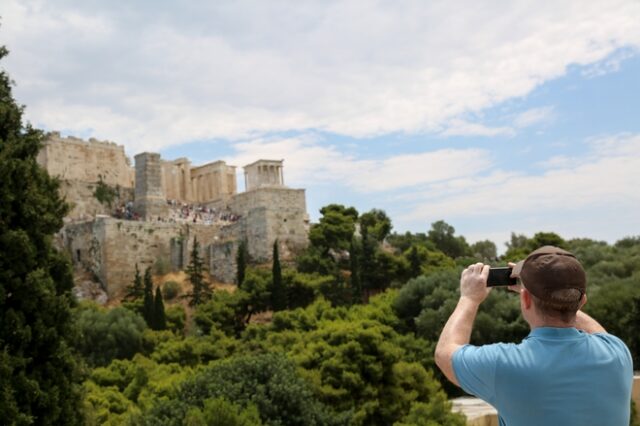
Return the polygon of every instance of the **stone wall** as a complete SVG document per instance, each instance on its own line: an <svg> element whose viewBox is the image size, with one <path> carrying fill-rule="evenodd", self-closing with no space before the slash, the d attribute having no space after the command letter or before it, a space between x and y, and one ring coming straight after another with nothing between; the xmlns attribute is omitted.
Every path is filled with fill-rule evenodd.
<svg viewBox="0 0 640 426"><path fill-rule="evenodd" d="M270 247L277 238L282 245L284 256L289 256L289 252L297 252L305 248L308 243L308 217L306 209L305 189L293 189L282 187L264 187L239 194L231 199L228 205L229 210L243 218L253 212L247 223L247 237L252 240L264 239L264 244L255 250L251 255L258 259L271 258L271 251Z"/></svg>
<svg viewBox="0 0 640 426"><path fill-rule="evenodd" d="M66 180L73 180L85 182L98 182L101 178L107 185L133 188L134 173L129 160L126 156L123 146L107 141L99 141L92 138L87 141L73 137L62 138L58 132L51 132L46 135L43 146L38 155L37 162L46 169L50 175Z"/></svg>
<svg viewBox="0 0 640 426"><path fill-rule="evenodd" d="M62 245L70 254L73 260L74 266L90 272L101 284L110 298L123 296L126 288L133 280L136 263L142 272L148 267L157 268L160 263L175 270L185 268L189 262L189 257L193 248L194 235L202 246L200 252L206 264L210 263L207 247L216 242L220 231L220 226L193 224L181 224L161 222L128 221L105 217L99 217L94 220L67 224L61 232Z"/></svg>
<svg viewBox="0 0 640 426"><path fill-rule="evenodd" d="M91 272L101 283L110 298L121 296L133 278L136 262L141 270L160 262L175 270L186 268L190 260L194 237L200 242L201 254L212 275L219 281L235 282L237 249L240 241L246 240L250 259L255 262L267 262L271 260L273 242L278 240L282 260L288 260L308 245L304 191L284 188L262 188L235 196L229 207L233 212L244 212L238 221L231 223L222 222L213 225L143 221L129 221L106 217L98 217L94 220L67 224L62 231L63 246L71 255L75 265Z"/></svg>

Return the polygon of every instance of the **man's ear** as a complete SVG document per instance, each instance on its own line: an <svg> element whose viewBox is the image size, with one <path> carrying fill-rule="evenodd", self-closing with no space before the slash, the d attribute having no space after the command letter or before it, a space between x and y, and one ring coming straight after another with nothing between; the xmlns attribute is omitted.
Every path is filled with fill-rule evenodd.
<svg viewBox="0 0 640 426"><path fill-rule="evenodd" d="M585 292L582 296L578 310L582 309L582 308L587 302L587 296Z"/></svg>
<svg viewBox="0 0 640 426"><path fill-rule="evenodd" d="M527 289L523 287L521 292L521 296L523 303L524 308L527 309L531 309L532 305L532 299L531 295Z"/></svg>

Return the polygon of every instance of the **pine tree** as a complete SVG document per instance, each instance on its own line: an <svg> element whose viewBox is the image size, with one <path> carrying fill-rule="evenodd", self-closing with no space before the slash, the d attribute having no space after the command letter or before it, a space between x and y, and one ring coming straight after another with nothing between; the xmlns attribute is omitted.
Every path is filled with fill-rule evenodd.
<svg viewBox="0 0 640 426"><path fill-rule="evenodd" d="M144 297L143 316L148 326L152 327L153 323L154 313L154 308L153 285L151 273L151 267L147 267L145 270L144 279Z"/></svg>
<svg viewBox="0 0 640 426"><path fill-rule="evenodd" d="M144 296L144 289L141 277L137 262L135 265L135 273L133 283L127 287L127 291L125 299L132 300L138 300Z"/></svg>
<svg viewBox="0 0 640 426"><path fill-rule="evenodd" d="M283 284L281 268L279 257L278 242L276 239L273 246L273 254L272 277L272 307L274 311L278 311L286 309L286 299Z"/></svg>
<svg viewBox="0 0 640 426"><path fill-rule="evenodd" d="M167 328L166 323L166 319L163 298L160 286L158 286L156 290L153 314L153 324L151 328L155 330L164 330Z"/></svg>
<svg viewBox="0 0 640 426"><path fill-rule="evenodd" d="M210 298L212 291L209 285L205 280L204 274L206 270L204 266L204 262L199 253L199 243L196 237L194 237L194 241L190 262L186 270L187 275L192 286L192 291L187 295L190 299L189 304L192 306L196 306L206 301Z"/></svg>
<svg viewBox="0 0 640 426"><path fill-rule="evenodd" d="M244 281L246 271L248 254L247 251L247 245L246 240L242 240L239 245L236 258L237 272L237 285L241 286Z"/></svg>
<svg viewBox="0 0 640 426"><path fill-rule="evenodd" d="M42 132L22 123L23 108L16 104L12 94L10 79L6 72L0 71L0 414L2 424L41 424L74 425L83 423L79 370L71 348L74 338L72 314L73 297L71 292L73 285L72 271L68 258L52 247L53 234L62 227L64 215L68 212L68 206L59 195L59 182L51 177L35 162L43 140ZM9 52L0 45L0 60Z"/></svg>
<svg viewBox="0 0 640 426"><path fill-rule="evenodd" d="M360 256L361 256L358 242L354 236L351 241L349 253L350 255L350 270L351 274L350 281L354 302L362 302L363 295L362 292L362 286L360 264Z"/></svg>

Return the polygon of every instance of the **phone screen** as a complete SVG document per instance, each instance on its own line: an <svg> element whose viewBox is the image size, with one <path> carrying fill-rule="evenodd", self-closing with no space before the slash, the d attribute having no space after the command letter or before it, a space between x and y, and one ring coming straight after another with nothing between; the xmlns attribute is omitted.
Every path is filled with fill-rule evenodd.
<svg viewBox="0 0 640 426"><path fill-rule="evenodd" d="M494 268L490 268L487 282L487 286L506 286L513 285L517 284L517 278L511 278L512 268L508 267L496 267Z"/></svg>

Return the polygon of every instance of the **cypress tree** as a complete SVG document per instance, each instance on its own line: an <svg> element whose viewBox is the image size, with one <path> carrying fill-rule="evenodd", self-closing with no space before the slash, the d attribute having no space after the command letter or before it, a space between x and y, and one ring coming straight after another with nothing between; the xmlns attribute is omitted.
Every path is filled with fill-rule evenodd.
<svg viewBox="0 0 640 426"><path fill-rule="evenodd" d="M410 275L412 279L422 274L421 265L421 260L418 253L417 246L413 245L410 250L408 254L408 258L410 265Z"/></svg>
<svg viewBox="0 0 640 426"><path fill-rule="evenodd" d="M276 240L273 246L272 282L272 306L274 311L278 311L286 309L286 301L282 278L281 266L279 258L278 241Z"/></svg>
<svg viewBox="0 0 640 426"><path fill-rule="evenodd" d="M75 339L71 308L74 302L72 294L73 278L69 259L52 247L53 235L63 226L63 218L70 208L59 195L59 182L51 177L35 161L42 146L43 132L22 123L23 107L18 106L13 98L10 79L5 71L0 71L0 415L2 424L39 424L74 425L83 423L81 400L81 379L71 346ZM7 49L0 45L0 59L7 55Z"/></svg>
<svg viewBox="0 0 640 426"><path fill-rule="evenodd" d="M144 296L144 289L141 277L137 262L135 265L135 273L133 283L127 287L127 291L125 299L132 300L138 300Z"/></svg>
<svg viewBox="0 0 640 426"><path fill-rule="evenodd" d="M194 241L190 262L186 270L187 275L192 286L192 291L187 295L190 299L189 304L192 306L196 306L204 302L210 298L212 291L209 285L205 280L204 272L205 272L204 262L199 253L199 243L196 237L194 237Z"/></svg>
<svg viewBox="0 0 640 426"><path fill-rule="evenodd" d="M147 267L145 270L144 279L144 297L143 316L148 326L152 327L153 323L154 313L154 308L153 285L151 273L151 267Z"/></svg>
<svg viewBox="0 0 640 426"><path fill-rule="evenodd" d="M153 316L153 324L152 328L155 330L166 330L166 319L163 298L160 286L158 286L156 290L155 297Z"/></svg>
<svg viewBox="0 0 640 426"><path fill-rule="evenodd" d="M246 240L242 240L238 248L236 259L237 271L237 285L241 286L244 281L246 271L247 263L247 245Z"/></svg>
<svg viewBox="0 0 640 426"><path fill-rule="evenodd" d="M351 240L349 255L350 253L350 266L351 278L350 276L351 289L353 296L354 302L362 302L363 295L362 292L362 286L360 266L360 252L358 243L355 236Z"/></svg>

